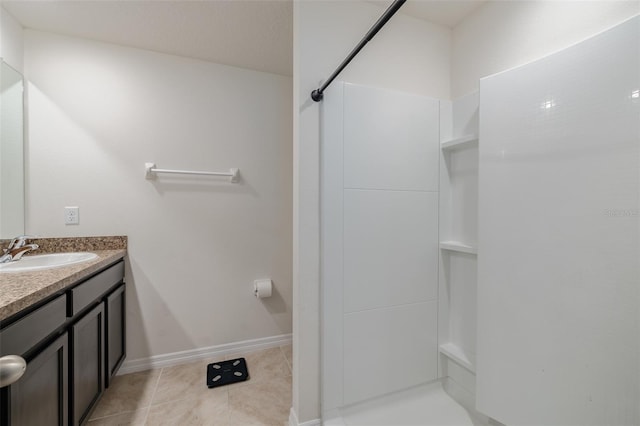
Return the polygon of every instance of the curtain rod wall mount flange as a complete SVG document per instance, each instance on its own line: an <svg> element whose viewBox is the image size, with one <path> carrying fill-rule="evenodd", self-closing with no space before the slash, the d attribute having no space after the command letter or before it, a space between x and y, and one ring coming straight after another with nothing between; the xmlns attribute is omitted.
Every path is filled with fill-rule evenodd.
<svg viewBox="0 0 640 426"><path fill-rule="evenodd" d="M316 89L311 92L311 99L316 102L322 101L324 96L320 89Z"/></svg>

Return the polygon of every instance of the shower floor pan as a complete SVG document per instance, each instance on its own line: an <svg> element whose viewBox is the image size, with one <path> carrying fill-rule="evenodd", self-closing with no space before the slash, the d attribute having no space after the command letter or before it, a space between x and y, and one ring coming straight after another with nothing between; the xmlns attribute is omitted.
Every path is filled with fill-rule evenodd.
<svg viewBox="0 0 640 426"><path fill-rule="evenodd" d="M483 419L477 418L451 398L444 390L440 382L435 382L378 398L345 408L340 409L340 417L329 419L324 419L323 426L456 426L475 426L486 425Z"/></svg>

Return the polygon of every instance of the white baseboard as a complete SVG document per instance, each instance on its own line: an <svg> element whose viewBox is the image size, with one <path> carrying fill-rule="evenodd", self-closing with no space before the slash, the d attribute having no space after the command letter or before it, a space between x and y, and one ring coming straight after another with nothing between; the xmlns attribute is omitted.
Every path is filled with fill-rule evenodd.
<svg viewBox="0 0 640 426"><path fill-rule="evenodd" d="M159 355L131 360L125 360L117 374L119 375L160 368L187 363L203 359L218 357L231 354L246 353L291 344L292 340L292 334L286 334L271 337L255 339L208 347Z"/></svg>
<svg viewBox="0 0 640 426"><path fill-rule="evenodd" d="M295 411L292 406L290 411L289 422L289 426L322 426L323 422L319 419L315 419L310 421L302 422L304 423L299 423Z"/></svg>

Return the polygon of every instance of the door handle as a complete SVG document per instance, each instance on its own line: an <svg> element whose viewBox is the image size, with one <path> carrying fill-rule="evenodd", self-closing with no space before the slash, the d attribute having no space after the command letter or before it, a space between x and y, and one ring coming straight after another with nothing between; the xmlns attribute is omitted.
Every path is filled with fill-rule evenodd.
<svg viewBox="0 0 640 426"><path fill-rule="evenodd" d="M6 356L0 357L0 388L11 385L21 378L26 370L26 361L21 356L15 355L8 355Z"/></svg>

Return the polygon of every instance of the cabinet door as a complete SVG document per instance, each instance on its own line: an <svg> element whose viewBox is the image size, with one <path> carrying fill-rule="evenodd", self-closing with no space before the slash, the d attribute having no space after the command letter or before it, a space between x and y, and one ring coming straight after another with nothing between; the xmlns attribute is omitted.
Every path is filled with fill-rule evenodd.
<svg viewBox="0 0 640 426"><path fill-rule="evenodd" d="M104 304L100 304L90 311L71 328L72 336L72 366L71 377L72 389L71 396L72 402L71 407L72 425L80 425L87 417L93 407L100 397L104 389Z"/></svg>
<svg viewBox="0 0 640 426"><path fill-rule="evenodd" d="M66 332L28 362L25 374L16 382L4 390L6 397L4 396L8 410L2 418L2 424L17 426L66 426L68 421L67 413L68 403L68 345L67 334Z"/></svg>
<svg viewBox="0 0 640 426"><path fill-rule="evenodd" d="M125 314L125 285L123 284L110 294L106 299L106 375L105 379L107 388L112 378L115 374L122 363L126 355Z"/></svg>

